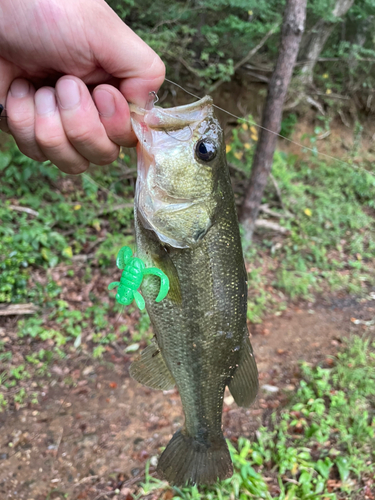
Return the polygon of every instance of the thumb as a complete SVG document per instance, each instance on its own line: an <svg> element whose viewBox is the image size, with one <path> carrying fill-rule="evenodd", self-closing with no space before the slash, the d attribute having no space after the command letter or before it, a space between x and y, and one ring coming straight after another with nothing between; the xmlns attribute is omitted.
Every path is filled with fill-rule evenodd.
<svg viewBox="0 0 375 500"><path fill-rule="evenodd" d="M108 5L103 2L102 7L104 11L100 20L100 31L97 30L98 24L91 21L90 25L96 28L90 37L90 43L95 59L105 71L120 80L120 90L128 102L144 107L151 91L157 92L164 80L165 74L165 66L158 55L120 19Z"/></svg>

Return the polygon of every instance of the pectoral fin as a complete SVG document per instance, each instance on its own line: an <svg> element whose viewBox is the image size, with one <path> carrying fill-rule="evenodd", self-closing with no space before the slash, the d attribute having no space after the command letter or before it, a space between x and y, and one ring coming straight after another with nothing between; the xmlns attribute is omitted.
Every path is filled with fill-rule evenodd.
<svg viewBox="0 0 375 500"><path fill-rule="evenodd" d="M251 344L249 339L247 336L242 347L240 361L238 366L231 381L228 385L230 391L237 405L241 407L249 407L255 399L258 391L258 372Z"/></svg>
<svg viewBox="0 0 375 500"><path fill-rule="evenodd" d="M151 344L144 349L138 357L132 363L129 370L130 375L138 382L152 389L169 390L175 386L175 381L167 366L159 349L154 339Z"/></svg>

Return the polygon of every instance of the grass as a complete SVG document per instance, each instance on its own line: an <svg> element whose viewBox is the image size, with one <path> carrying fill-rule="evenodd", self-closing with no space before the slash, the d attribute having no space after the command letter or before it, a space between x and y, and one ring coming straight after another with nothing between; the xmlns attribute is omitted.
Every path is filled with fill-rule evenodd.
<svg viewBox="0 0 375 500"><path fill-rule="evenodd" d="M234 476L211 487L172 488L172 494L167 498L190 500L229 500L254 498L287 500L304 500L350 498L370 490L363 488L374 488L375 482L375 341L354 336L345 342L345 347L334 360L333 368L313 367L306 364L301 365L303 378L294 396L284 409L272 416L269 425L258 430L254 442L241 437L236 445L228 441L234 465ZM153 491L158 493L159 499L166 490L166 484L153 478L146 468L146 479L133 498L139 499Z"/></svg>
<svg viewBox="0 0 375 500"><path fill-rule="evenodd" d="M351 153L345 161L329 162L310 152L299 157L276 150L272 169L273 181L269 180L262 202L276 214L276 218L260 211L261 218L271 218L289 231L287 236L279 236L275 233L259 232L250 249L246 249L246 259L250 266L249 287L250 299L249 320L259 322L266 311L275 312L283 309L288 298L294 300L302 299L312 301L320 294L338 292L364 296L375 283L375 170L372 156L361 157L361 162ZM227 148L228 161L235 167L234 175L238 177L238 172L243 172L241 179L249 177L252 157L257 136L245 123L235 128ZM316 134L310 137L311 145L315 144Z"/></svg>

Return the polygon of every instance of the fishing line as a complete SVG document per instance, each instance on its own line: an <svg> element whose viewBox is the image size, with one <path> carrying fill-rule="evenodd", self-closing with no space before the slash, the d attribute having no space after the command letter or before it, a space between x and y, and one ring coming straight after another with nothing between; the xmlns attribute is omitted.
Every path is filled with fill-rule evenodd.
<svg viewBox="0 0 375 500"><path fill-rule="evenodd" d="M234 114L214 104L213 103L213 107L245 123L258 128L262 129L287 141L305 150L321 156L341 163L347 166L357 170L361 170L375 177L375 174L368 170L363 167L358 166L347 162L346 161L330 155L316 150L310 147L301 144L280 134L260 125L255 122L252 122ZM166 78L165 77L165 81L174 85L193 97L200 99L202 98L185 89L185 88L178 84Z"/></svg>

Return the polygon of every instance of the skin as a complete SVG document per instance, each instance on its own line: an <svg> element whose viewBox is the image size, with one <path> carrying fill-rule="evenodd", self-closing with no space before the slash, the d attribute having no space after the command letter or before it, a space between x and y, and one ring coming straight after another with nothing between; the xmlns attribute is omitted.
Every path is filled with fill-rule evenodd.
<svg viewBox="0 0 375 500"><path fill-rule="evenodd" d="M117 159L120 146L135 146L136 140L131 128L128 101L143 107L147 101L149 92L158 90L164 79L165 67L156 53L125 25L104 0L0 0L0 103L6 106L7 120L0 120L0 129L13 135L20 150L26 155L38 161L50 160L64 172L78 174L87 170L90 161L103 166Z"/></svg>

